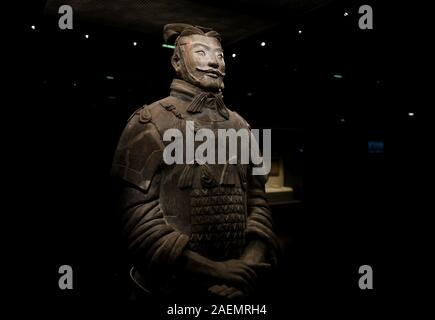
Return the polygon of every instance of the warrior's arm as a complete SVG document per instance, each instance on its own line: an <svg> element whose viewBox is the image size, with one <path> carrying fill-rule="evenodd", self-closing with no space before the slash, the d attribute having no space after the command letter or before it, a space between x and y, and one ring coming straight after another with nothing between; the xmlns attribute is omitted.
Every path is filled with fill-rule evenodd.
<svg viewBox="0 0 435 320"><path fill-rule="evenodd" d="M115 155L112 168L112 175L119 178L122 197L120 207L124 224L124 234L128 243L128 248L134 264L140 271L163 272L170 272L182 253L190 238L167 223L160 205L159 194L161 175L161 169L164 164L162 155L164 147L161 137L156 125L153 121L150 108L145 107L136 111L129 121L120 138Z"/></svg>
<svg viewBox="0 0 435 320"><path fill-rule="evenodd" d="M159 192L160 174L156 174L151 183L150 187L146 193L132 186L124 186L122 199L124 224L124 232L128 240L128 246L136 266L139 270L155 272L159 274L166 273L184 273L212 283L220 281L248 288L252 286L255 280L256 274L247 263L240 260L232 260L220 262L211 260L187 248L189 237L171 226L166 221L159 203Z"/></svg>
<svg viewBox="0 0 435 320"><path fill-rule="evenodd" d="M151 183L150 187L146 193L144 191L132 186L124 185L122 193L122 206L124 226L123 231L128 242L128 248L135 264L141 271L164 272L173 272L174 267L181 256L189 240L188 236L177 230L168 224L165 219L159 203L159 187L160 175L156 174Z"/></svg>
<svg viewBox="0 0 435 320"><path fill-rule="evenodd" d="M276 258L278 250L278 241L273 229L273 224L272 215L268 205L265 193L265 183L268 177L260 175L253 175L248 172L248 196L247 205L248 209L247 232L248 244L243 254L242 259L250 263L257 263L267 261L267 262L276 263Z"/></svg>
<svg viewBox="0 0 435 320"><path fill-rule="evenodd" d="M245 178L247 183L247 226L246 230L247 240L247 245L243 253L241 258L245 261L251 264L256 263L266 262L275 264L279 248L278 240L273 230L273 221L271 212L266 198L265 189L265 184L267 180L267 175L252 175L253 168L257 166L253 163L250 163L247 174ZM251 129L249 125L241 116L233 112L243 128ZM257 144L256 149L259 150L258 142L251 134L250 147L252 149L253 143ZM253 150L249 150L250 155Z"/></svg>

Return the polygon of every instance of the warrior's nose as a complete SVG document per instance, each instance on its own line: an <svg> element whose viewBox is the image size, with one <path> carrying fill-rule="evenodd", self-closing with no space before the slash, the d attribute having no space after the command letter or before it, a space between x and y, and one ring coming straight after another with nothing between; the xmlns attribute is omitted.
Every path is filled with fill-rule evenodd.
<svg viewBox="0 0 435 320"><path fill-rule="evenodd" d="M218 62L215 60L210 60L208 64L209 66L209 67L217 69L219 66Z"/></svg>

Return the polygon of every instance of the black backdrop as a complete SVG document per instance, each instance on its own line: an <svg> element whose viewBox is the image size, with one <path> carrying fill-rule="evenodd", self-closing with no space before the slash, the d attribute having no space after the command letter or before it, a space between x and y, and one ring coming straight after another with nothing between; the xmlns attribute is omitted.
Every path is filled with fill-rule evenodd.
<svg viewBox="0 0 435 320"><path fill-rule="evenodd" d="M398 9L378 2L338 1L321 9L302 15L294 21L284 21L275 28L225 47L227 70L225 98L227 105L245 117L254 128L272 128L273 151L285 158L295 159L304 165L296 174L304 177L297 194L302 203L274 206L278 232L285 243L285 252L274 284L273 313L346 316L371 315L382 306L385 313L399 310L407 304L399 304L415 285L422 282L420 265L427 255L422 255L424 242L420 214L420 178L424 175L421 140L424 82L418 75L421 62L419 39L411 27L401 27ZM14 214L18 218L11 265L25 275L18 298L49 312L55 307L82 313L85 307L98 312L123 309L125 300L124 256L109 175L114 148L128 116L144 103L150 103L167 95L173 74L169 62L171 50L162 47L161 35L145 36L134 32L87 23L76 24L73 31L62 31L57 28L57 18L43 16L42 1L26 12L26 20L21 29L17 68L21 73L16 100L24 103L9 119L12 128L8 133L19 140L11 146L20 174L10 185L17 195L14 199ZM375 14L375 30L360 30L357 25L360 4L372 4ZM61 291L58 287L58 267L67 263L74 268L74 291ZM364 264L372 265L374 272L374 291L358 289L358 267ZM384 141L384 153L369 153L368 141ZM394 297L395 307L387 301Z"/></svg>

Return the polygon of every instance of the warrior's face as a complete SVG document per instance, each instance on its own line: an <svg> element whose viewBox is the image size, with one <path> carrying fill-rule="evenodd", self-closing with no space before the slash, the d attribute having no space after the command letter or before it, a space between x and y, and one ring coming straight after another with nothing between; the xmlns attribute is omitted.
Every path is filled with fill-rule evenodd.
<svg viewBox="0 0 435 320"><path fill-rule="evenodd" d="M219 41L217 38L194 34L195 35L184 36L179 39L174 55L172 59L172 64L180 78L207 91L218 91L224 88L223 79L225 75L225 64L223 50Z"/></svg>

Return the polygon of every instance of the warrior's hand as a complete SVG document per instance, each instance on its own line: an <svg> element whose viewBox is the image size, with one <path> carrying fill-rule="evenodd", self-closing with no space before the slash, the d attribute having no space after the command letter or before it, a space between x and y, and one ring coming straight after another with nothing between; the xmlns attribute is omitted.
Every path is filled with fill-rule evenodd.
<svg viewBox="0 0 435 320"><path fill-rule="evenodd" d="M238 289L233 287L229 287L226 285L213 285L215 286L211 286L208 290L211 294L221 297L231 299L240 299L244 297L245 297L245 295L242 291Z"/></svg>
<svg viewBox="0 0 435 320"><path fill-rule="evenodd" d="M253 264L247 265L249 264L243 261L244 260L233 259L228 261L218 262L214 262L214 270L213 274L216 279L233 286L244 288L243 289L244 292L252 292L256 284L257 278L257 273L253 270L264 268L266 268L270 265L263 263Z"/></svg>
<svg viewBox="0 0 435 320"><path fill-rule="evenodd" d="M225 284L229 286L242 289L246 293L252 292L255 286L257 279L257 272L261 269L267 268L271 265L265 263L247 262L239 259L235 259L224 261L214 261L202 256L195 252L188 250L184 250L183 258L180 262L184 271L190 274L201 277L211 285L218 283Z"/></svg>
<svg viewBox="0 0 435 320"><path fill-rule="evenodd" d="M255 271L257 275L261 272L263 272L267 270L271 267L271 264L262 262L258 262L247 261L243 260L249 267Z"/></svg>

